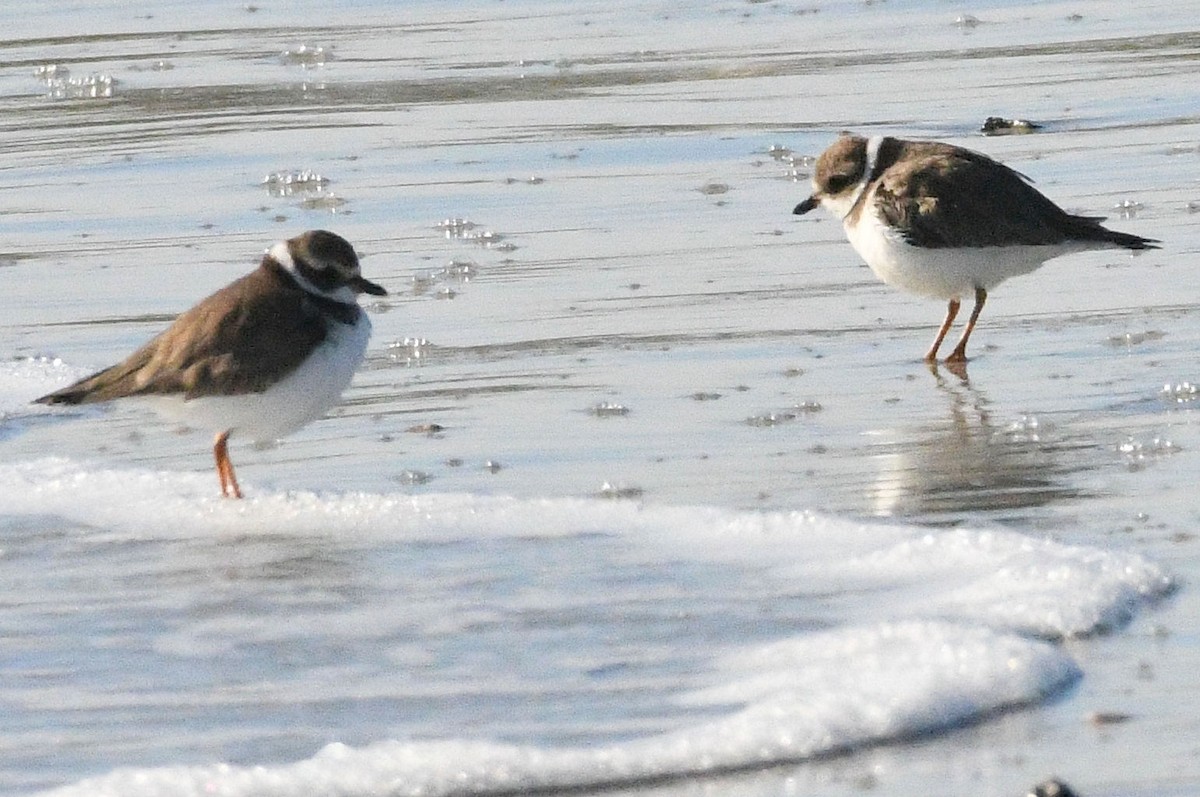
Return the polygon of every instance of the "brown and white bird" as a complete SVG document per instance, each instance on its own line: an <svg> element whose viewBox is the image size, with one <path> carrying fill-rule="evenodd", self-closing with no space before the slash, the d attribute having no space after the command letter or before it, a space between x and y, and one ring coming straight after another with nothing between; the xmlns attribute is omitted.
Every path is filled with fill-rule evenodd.
<svg viewBox="0 0 1200 797"><path fill-rule="evenodd" d="M844 134L818 158L812 178L813 194L794 208L794 214L805 214L820 205L842 221L848 240L879 279L902 290L948 301L947 314L924 360L932 363L958 312L963 295L974 295L975 305L960 339L946 362L965 363L968 342L990 290L1011 277L1032 272L1048 260L1066 254L1100 248L1156 249L1157 240L1107 229L1099 224L1104 218L1069 214L1033 187L1025 176L979 152L939 142L903 140L880 136L869 138Z"/></svg>
<svg viewBox="0 0 1200 797"><path fill-rule="evenodd" d="M35 401L46 404L83 404L135 398L145 400L162 415L190 426L215 432L214 456L222 493L225 497L242 497L226 445L232 435L267 442L291 433L324 414L340 398L364 355L372 325L357 301L358 294L386 295L386 289L362 277L357 253L346 240L328 231L314 230L270 247L256 270L226 286L179 316L171 326L121 362Z"/></svg>

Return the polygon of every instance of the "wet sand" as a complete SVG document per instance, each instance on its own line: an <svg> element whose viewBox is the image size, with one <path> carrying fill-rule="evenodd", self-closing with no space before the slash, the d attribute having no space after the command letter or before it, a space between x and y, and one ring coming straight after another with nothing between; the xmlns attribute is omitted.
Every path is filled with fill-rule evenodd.
<svg viewBox="0 0 1200 797"><path fill-rule="evenodd" d="M1195 581L1199 436L1189 393L1163 394L1164 385L1200 382L1194 269L1200 248L1196 63L1200 33L1175 3L993 4L970 11L919 1L886 3L666 5L514 3L418 4L403 17L382 5L352 18L305 6L233 10L216 30L183 4L153 11L42 12L17 22L0 43L0 125L9 155L0 182L0 287L9 308L0 328L4 357L55 355L78 367L103 366L133 348L198 298L245 271L269 243L311 227L331 227L357 244L367 273L395 294L372 306L375 334L367 363L335 419L315 424L273 449L234 452L246 488L493 493L532 497L602 495L659 503L802 510L933 524L1001 525L1073 542L1140 551ZM1135 257L1117 251L1066 257L992 292L965 377L919 361L945 308L878 284L829 218L789 213L807 193L808 162L843 128L964 143L1013 165L1068 210L1109 216L1112 227L1164 240L1164 249ZM1055 772L1087 794L1188 794L1200 783L1195 684L1197 600L1189 588L1123 632L1078 648L1090 674L1077 691L1055 703L941 737L750 777L672 786L668 792L859 794L881 784L891 793L1012 794ZM72 424L37 422L0 442L12 462L54 452L120 466L202 471L209 463L205 435L180 436L137 411L119 410ZM116 77L111 98L80 96L89 86L64 86L61 99L33 72L51 63ZM261 183L271 173L305 168L329 178L325 190L278 196ZM1034 135L985 138L974 132L987 115L1028 117L1046 126ZM1129 714L1126 723L1090 723L1095 712ZM298 47L329 48L322 65Z"/></svg>

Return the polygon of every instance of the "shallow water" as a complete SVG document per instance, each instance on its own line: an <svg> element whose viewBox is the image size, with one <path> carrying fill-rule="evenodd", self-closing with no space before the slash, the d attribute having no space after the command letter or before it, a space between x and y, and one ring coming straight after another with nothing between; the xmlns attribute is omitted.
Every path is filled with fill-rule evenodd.
<svg viewBox="0 0 1200 797"><path fill-rule="evenodd" d="M1197 449L1192 393L1162 389L1198 380L1194 356L1200 336L1192 279L1200 234L1195 68L1200 32L1177 3L812 3L566 3L507 2L367 4L336 12L319 5L91 4L24 10L0 36L0 129L8 156L1 164L0 355L61 357L61 369L23 365L3 382L0 451L10 489L45 495L58 477L46 454L66 457L77 497L3 506L8 631L44 654L1 689L9 738L0 785L8 794L61 785L124 766L285 764L311 758L323 746L423 738L595 746L676 731L697 717L670 704L706 657L681 650L748 646L843 621L838 610L789 595L786 579L696 561L692 515L675 528L680 547L629 552L637 523L601 514L593 530L546 521L529 543L422 545L381 536L350 544L299 540L261 516L212 540L137 520L139 501L161 491L177 512L215 491L205 434L182 435L134 409L65 417L23 407L38 391L122 356L198 298L244 272L271 241L320 225L345 234L392 296L370 306L376 334L363 369L337 413L268 450L234 447L244 488L268 501L319 490L321 512L348 496L508 496L531 501L618 496L655 508L697 505L747 513L810 510L838 517L1005 530L1152 560L1186 587L1114 634L1056 646L1084 675L1052 701L933 737L725 780L688 779L668 790L924 794L934 782L986 794L1014 794L1055 771L1088 794L1190 793L1200 782L1192 697ZM1165 240L1161 252L1078 254L1000 287L989 299L966 378L918 362L944 308L877 284L829 219L789 214L807 191L807 162L842 128L963 142L1014 165L1069 210L1110 216L1113 227ZM563 670L550 670L524 626L493 617L511 593L473 585L540 583L511 613L536 629L539 612L560 613ZM389 613L445 613L445 625L396 649ZM1045 123L1036 135L982 138L974 130L997 113ZM614 660L634 673L606 692L605 635L628 625L634 635ZM326 703L303 695L321 666L361 686ZM305 170L329 179L321 189L284 194L263 183L267 175ZM605 601L616 579L634 604L663 607L629 620ZM502 685L474 701L455 692L491 673ZM436 683L418 690L393 679L419 665ZM64 64L77 83L49 84L36 69ZM338 645L311 605L348 627ZM1126 723L1091 724L1093 712L1130 714ZM873 623L887 612L841 596ZM296 635L276 630L296 605ZM139 573L154 575L150 594L134 588ZM804 560L801 544L771 556ZM912 579L911 561L890 576Z"/></svg>

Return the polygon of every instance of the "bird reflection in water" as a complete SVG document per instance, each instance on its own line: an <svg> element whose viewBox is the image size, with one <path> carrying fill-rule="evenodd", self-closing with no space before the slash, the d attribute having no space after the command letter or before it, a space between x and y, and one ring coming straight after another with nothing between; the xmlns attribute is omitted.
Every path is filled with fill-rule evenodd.
<svg viewBox="0 0 1200 797"><path fill-rule="evenodd" d="M949 408L945 418L882 430L869 452L879 471L869 491L872 512L877 515L921 519L927 522L954 522L960 514L986 512L1010 513L1080 496L1081 492L1067 484L1067 476L1074 468L1066 464L1066 454L1089 443L1066 440L1031 417L999 423L990 416L988 398L959 371L948 377L935 365L931 366L936 388L945 398Z"/></svg>

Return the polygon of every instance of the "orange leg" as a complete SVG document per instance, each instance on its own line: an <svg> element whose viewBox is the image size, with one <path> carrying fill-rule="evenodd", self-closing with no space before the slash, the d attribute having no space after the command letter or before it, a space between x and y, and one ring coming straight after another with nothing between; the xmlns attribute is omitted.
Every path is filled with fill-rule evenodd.
<svg viewBox="0 0 1200 797"><path fill-rule="evenodd" d="M960 309L960 302L957 298L949 301L946 317L941 326L931 347L924 357L925 361L931 363L936 361L936 356L939 348L947 334Z"/></svg>
<svg viewBox="0 0 1200 797"><path fill-rule="evenodd" d="M953 362L962 363L967 361L966 348L968 340L972 333L987 298L987 293L985 289L976 287L975 292L975 304L961 337L951 355L947 358L947 362Z"/></svg>
<svg viewBox="0 0 1200 797"><path fill-rule="evenodd" d="M230 431L225 431L216 436L214 447L214 455L216 463L216 468L223 496L240 499L243 497L236 479L233 466L228 454L227 443Z"/></svg>

